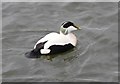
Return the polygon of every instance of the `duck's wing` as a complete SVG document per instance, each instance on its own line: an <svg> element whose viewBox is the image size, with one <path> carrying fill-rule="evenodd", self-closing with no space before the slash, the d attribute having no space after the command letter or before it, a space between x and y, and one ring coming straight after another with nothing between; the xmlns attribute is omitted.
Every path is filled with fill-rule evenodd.
<svg viewBox="0 0 120 84"><path fill-rule="evenodd" d="M35 49L41 49L45 46L44 45L47 41L43 42L41 42L36 45Z"/></svg>
<svg viewBox="0 0 120 84"><path fill-rule="evenodd" d="M51 39L53 39L51 38L58 35L58 33L55 33L53 32L46 35L46 36L42 38L35 44L34 49L35 49L38 48L36 49L43 47L45 43Z"/></svg>
<svg viewBox="0 0 120 84"><path fill-rule="evenodd" d="M44 48L40 50L41 52L41 54L53 54L57 53L64 52L73 48L74 48L74 46L68 38L69 37L64 36L66 35L59 35L61 34L54 36L53 38L49 40L44 44Z"/></svg>
<svg viewBox="0 0 120 84"><path fill-rule="evenodd" d="M41 54L40 50L44 48L45 43L46 43L51 39L53 39L51 38L59 34L55 33L51 33L49 34L48 34L44 37L42 38L35 44L34 49L29 52L25 53L25 56L29 58L39 58Z"/></svg>
<svg viewBox="0 0 120 84"><path fill-rule="evenodd" d="M44 45L47 41L43 42L42 42L36 45L35 49L34 49L30 51L25 53L25 56L29 58L39 58L41 56L40 49L41 49L45 46Z"/></svg>

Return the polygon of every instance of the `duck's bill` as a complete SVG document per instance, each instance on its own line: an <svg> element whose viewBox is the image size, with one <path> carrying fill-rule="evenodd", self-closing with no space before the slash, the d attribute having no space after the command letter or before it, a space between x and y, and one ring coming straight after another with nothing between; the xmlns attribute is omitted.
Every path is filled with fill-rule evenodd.
<svg viewBox="0 0 120 84"><path fill-rule="evenodd" d="M78 29L76 30L80 30L81 28L77 26L73 26L76 28Z"/></svg>

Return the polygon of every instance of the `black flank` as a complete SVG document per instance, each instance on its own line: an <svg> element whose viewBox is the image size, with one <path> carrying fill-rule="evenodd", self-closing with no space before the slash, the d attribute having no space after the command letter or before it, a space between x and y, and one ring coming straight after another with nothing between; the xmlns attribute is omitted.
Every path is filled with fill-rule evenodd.
<svg viewBox="0 0 120 84"><path fill-rule="evenodd" d="M49 54L55 54L64 52L69 50L75 47L73 45L69 43L70 44L60 45L53 45L48 48L51 50ZM29 58L41 58L39 57L43 54L40 53L40 49L43 49L44 45L47 41L45 41L45 42L37 44L36 47L36 48L29 52L25 53L25 56Z"/></svg>
<svg viewBox="0 0 120 84"><path fill-rule="evenodd" d="M64 52L69 50L75 47L73 45L69 43L70 44L62 45L53 45L49 47L50 51L51 49L50 54L55 54Z"/></svg>

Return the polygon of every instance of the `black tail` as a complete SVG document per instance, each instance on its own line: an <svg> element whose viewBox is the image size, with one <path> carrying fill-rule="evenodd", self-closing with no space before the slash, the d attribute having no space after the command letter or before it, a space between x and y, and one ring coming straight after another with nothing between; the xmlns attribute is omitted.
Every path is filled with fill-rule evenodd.
<svg viewBox="0 0 120 84"><path fill-rule="evenodd" d="M40 50L39 49L35 49L29 52L25 53L25 56L28 58L40 58L41 56Z"/></svg>

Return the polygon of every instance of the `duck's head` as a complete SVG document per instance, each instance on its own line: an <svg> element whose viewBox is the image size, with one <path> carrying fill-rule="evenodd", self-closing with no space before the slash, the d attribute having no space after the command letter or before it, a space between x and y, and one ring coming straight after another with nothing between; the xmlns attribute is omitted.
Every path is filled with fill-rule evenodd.
<svg viewBox="0 0 120 84"><path fill-rule="evenodd" d="M80 30L81 29L73 24L75 23L68 21L67 21L63 23L60 28L60 33L64 34L65 35L66 35L71 32L76 30Z"/></svg>

